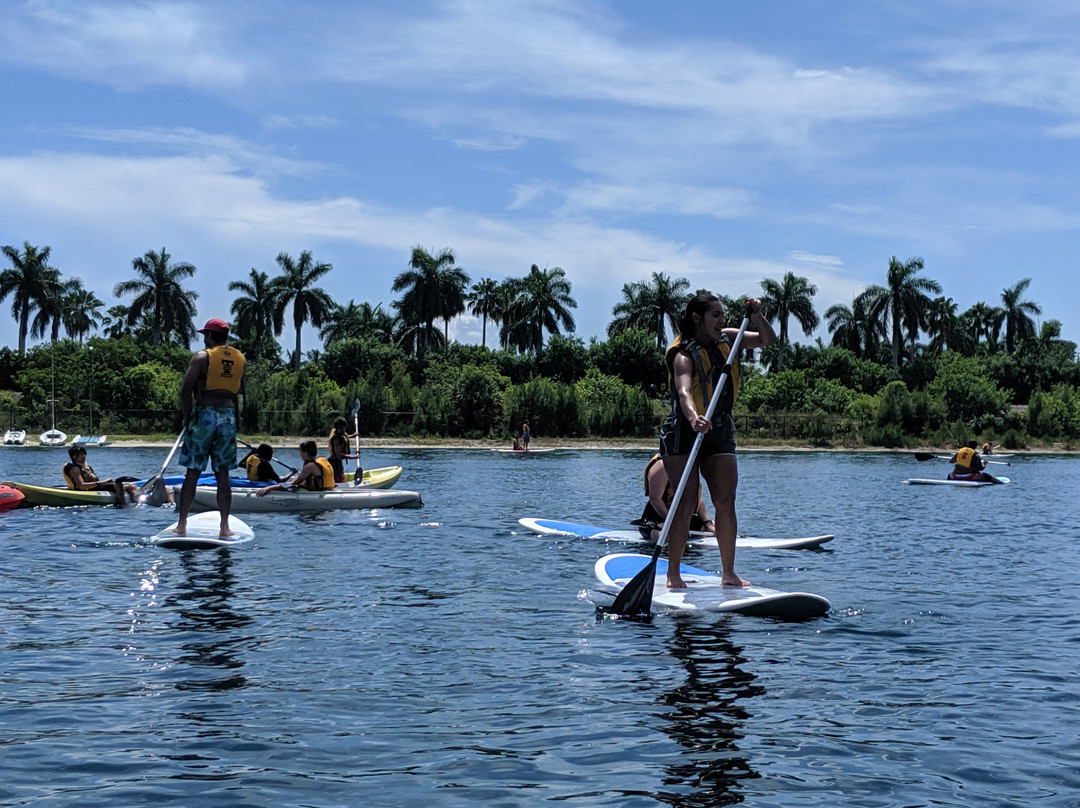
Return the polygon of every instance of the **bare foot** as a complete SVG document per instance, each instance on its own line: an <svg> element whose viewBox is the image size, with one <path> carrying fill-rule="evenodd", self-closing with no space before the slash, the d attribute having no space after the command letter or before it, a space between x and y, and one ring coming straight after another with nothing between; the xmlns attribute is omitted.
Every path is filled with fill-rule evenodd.
<svg viewBox="0 0 1080 808"><path fill-rule="evenodd" d="M186 536L186 519L182 519L178 521L173 533L178 536Z"/></svg>
<svg viewBox="0 0 1080 808"><path fill-rule="evenodd" d="M742 578L736 574L733 573L729 575L725 573L722 577L722 585L727 586L731 586L746 587L750 586L750 582Z"/></svg>
<svg viewBox="0 0 1080 808"><path fill-rule="evenodd" d="M688 584L695 583L697 582L692 579L687 581L683 579L679 575L673 576L669 575L667 581L667 585L669 589L676 589L687 588Z"/></svg>

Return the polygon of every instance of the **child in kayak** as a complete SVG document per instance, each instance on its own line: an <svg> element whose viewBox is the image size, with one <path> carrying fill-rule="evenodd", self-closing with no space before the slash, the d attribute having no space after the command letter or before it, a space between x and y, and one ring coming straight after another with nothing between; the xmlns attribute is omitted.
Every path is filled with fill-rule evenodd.
<svg viewBox="0 0 1080 808"><path fill-rule="evenodd" d="M311 491L325 491L334 489L335 485L333 469L327 459L318 456L318 449L314 440L303 441L299 446L299 451L303 464L302 468L294 475L280 483L261 488L255 495L261 497L272 491L283 490L294 490L301 487Z"/></svg>

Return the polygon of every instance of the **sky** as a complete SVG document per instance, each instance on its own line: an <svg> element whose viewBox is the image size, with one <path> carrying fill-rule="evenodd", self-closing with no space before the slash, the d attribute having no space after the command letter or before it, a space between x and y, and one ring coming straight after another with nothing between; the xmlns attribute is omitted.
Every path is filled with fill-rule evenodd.
<svg viewBox="0 0 1080 808"><path fill-rule="evenodd" d="M450 249L473 281L525 276L531 265L562 268L571 283L577 336L603 339L623 286L660 272L728 296L760 295L760 281L793 272L814 284L821 327L809 337L792 321L792 341L828 340L824 311L885 280L889 259L919 257L961 312L978 301L1000 306L1002 291L1031 277L1025 297L1043 309L1036 321L1061 320L1064 338L1080 343L1080 290L1072 264L1080 253L1080 5L1066 0L772 0L766 3L653 0L431 0L191 0L187 2L105 2L101 0L2 0L0 31L0 244L51 246L51 264L114 306L116 283L133 278L132 260L152 249L196 265L197 321L230 315L229 282L247 279L252 268L275 275L280 251L334 265L320 284L341 304L365 301L391 311L393 279L407 268L412 248ZM452 339L480 343L481 322L468 315L451 323ZM18 345L10 298L0 303L0 344ZM319 348L314 330L305 329L303 349ZM295 340L289 324L279 340L289 349Z"/></svg>

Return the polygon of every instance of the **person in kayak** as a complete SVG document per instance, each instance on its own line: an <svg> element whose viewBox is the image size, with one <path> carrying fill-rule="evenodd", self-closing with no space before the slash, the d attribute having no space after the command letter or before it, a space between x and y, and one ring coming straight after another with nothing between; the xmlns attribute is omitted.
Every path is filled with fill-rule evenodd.
<svg viewBox="0 0 1080 808"><path fill-rule="evenodd" d="M63 466L62 474L70 489L84 491L113 491L115 505L121 508L125 506L125 493L130 502L136 502L137 487L134 483L135 478L131 477L108 478L102 479L98 478L91 466L86 462L87 450L83 444L75 444L68 449L70 461Z"/></svg>
<svg viewBox="0 0 1080 808"><path fill-rule="evenodd" d="M272 464L273 456L273 449L268 443L262 443L257 448L253 448L238 464L238 468L245 468L249 482L259 482L276 483L281 482L281 478L274 469Z"/></svg>
<svg viewBox="0 0 1080 808"><path fill-rule="evenodd" d="M255 496L261 497L272 491L283 490L294 490L301 487L311 491L326 491L333 490L335 486L334 471L329 461L325 458L318 456L317 443L313 440L306 440L299 445L299 453L304 465L299 471L282 482L259 489Z"/></svg>
<svg viewBox="0 0 1080 808"><path fill-rule="evenodd" d="M637 526L643 538L654 541L658 539L669 510L674 493L663 464L661 455L657 452L648 462L644 471L644 493L648 498L641 516L631 522ZM690 531L715 532L715 523L709 515L707 508L699 490L698 503L690 522Z"/></svg>
<svg viewBox="0 0 1080 808"><path fill-rule="evenodd" d="M219 537L228 538L234 535L229 526L232 497L231 493L230 470L237 465L236 448L238 413L238 397L242 384L246 359L240 351L227 345L229 326L225 321L213 317L198 332L204 337L204 349L192 354L181 388L181 420L186 432L178 461L186 470L178 507L177 535L186 536L187 517L193 504L199 477L209 461L215 475L217 492L216 501L221 517Z"/></svg>
<svg viewBox="0 0 1080 808"><path fill-rule="evenodd" d="M715 532L722 563L722 580L725 585L748 586L749 582L737 575L734 568L737 528L735 502L738 479L734 422L731 413L740 383L738 356L730 356L732 345L740 330L727 327L722 303L714 294L700 293L689 300L678 319L679 333L666 351L665 360L669 376L671 411L661 426L660 452L669 481L682 480L696 435L703 434L700 450L675 513L669 535L667 584L669 588L683 588L687 585L680 576L680 565L689 531L691 516L700 497L700 476L704 477L711 497L715 516ZM777 338L772 326L762 313L760 299L748 298L745 311L757 330L744 332L741 349L755 349L775 343ZM705 414L720 376L725 370L729 373L711 420Z"/></svg>
<svg viewBox="0 0 1080 808"><path fill-rule="evenodd" d="M993 455L994 444L993 442L988 440L981 447L983 455Z"/></svg>
<svg viewBox="0 0 1080 808"><path fill-rule="evenodd" d="M977 444L976 440L970 440L966 446L959 449L950 459L954 466L947 479L951 480L985 482L996 483L1000 482L997 478L985 472L985 465L977 450Z"/></svg>
<svg viewBox="0 0 1080 808"><path fill-rule="evenodd" d="M332 431L329 436L329 454L328 461L332 467L335 483L345 483L344 460L360 460L360 454L349 454L350 440L356 437L356 433L350 433L347 428L347 422L344 417L339 416L334 419ZM357 469L357 476L362 475L362 469Z"/></svg>

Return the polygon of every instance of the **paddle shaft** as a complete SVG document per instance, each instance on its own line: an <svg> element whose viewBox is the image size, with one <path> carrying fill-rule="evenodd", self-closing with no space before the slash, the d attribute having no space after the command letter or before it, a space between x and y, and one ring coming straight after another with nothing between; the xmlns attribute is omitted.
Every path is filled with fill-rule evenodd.
<svg viewBox="0 0 1080 808"><path fill-rule="evenodd" d="M927 453L915 453L916 459L921 462L923 461L935 459L952 460L952 456L944 456ZM987 459L984 455L980 457L984 463L1012 466L1010 462Z"/></svg>
<svg viewBox="0 0 1080 808"><path fill-rule="evenodd" d="M353 482L354 486L359 486L362 482L362 469L360 461L360 442L358 420L358 415L361 404L359 399L355 399L353 411L355 447L357 456Z"/></svg>

